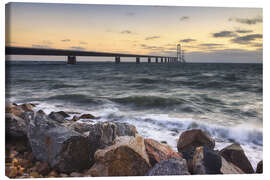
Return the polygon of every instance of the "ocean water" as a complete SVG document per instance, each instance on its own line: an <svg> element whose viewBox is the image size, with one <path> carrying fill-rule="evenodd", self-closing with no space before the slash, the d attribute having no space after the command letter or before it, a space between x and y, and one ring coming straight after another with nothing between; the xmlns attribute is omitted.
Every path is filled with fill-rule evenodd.
<svg viewBox="0 0 270 180"><path fill-rule="evenodd" d="M139 133L143 136L166 142L175 150L180 133L188 129L201 128L213 137L216 141L216 149L220 149L234 142L240 143L245 151L254 168L263 157L263 120L262 111L263 107L262 88L262 64L199 64L195 63L177 64L143 63L139 64L124 62L117 64L110 62L80 62L76 65L68 65L64 62L10 61L6 63L6 101L18 103L37 103L36 110L42 109L47 113L61 110L80 113L90 113L101 118L96 121L110 121L127 122L136 126ZM88 120L80 120L86 122Z"/></svg>

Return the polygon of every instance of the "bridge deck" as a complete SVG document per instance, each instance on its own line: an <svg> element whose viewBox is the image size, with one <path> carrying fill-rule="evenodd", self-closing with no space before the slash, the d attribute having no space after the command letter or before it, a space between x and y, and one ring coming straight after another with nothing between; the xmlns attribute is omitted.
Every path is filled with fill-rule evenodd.
<svg viewBox="0 0 270 180"><path fill-rule="evenodd" d="M35 48L15 47L5 47L6 55L38 55L57 56L93 56L112 57L117 57L115 56L124 57L144 57L149 58L147 57L153 58L157 58L155 57L162 58L174 58L176 57L164 56L148 55L132 54L116 53L104 52L84 51L71 50L55 49L51 49Z"/></svg>

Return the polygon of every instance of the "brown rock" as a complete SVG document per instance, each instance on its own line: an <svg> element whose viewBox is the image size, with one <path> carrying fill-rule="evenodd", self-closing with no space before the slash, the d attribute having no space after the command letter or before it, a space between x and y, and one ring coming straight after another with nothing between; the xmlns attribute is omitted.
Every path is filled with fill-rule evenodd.
<svg viewBox="0 0 270 180"><path fill-rule="evenodd" d="M210 148L211 149L213 149L215 145L215 141L211 137L201 130L199 129L191 129L193 130L188 130L182 133L179 138L177 146L178 151L182 153L183 157L186 159L192 159L196 147L202 146L206 146Z"/></svg>
<svg viewBox="0 0 270 180"><path fill-rule="evenodd" d="M226 147L220 151L220 155L224 157L226 160L227 161L232 163L241 169L243 172L248 173L254 173L254 172L253 168L250 162L246 156L243 149L242 148L239 144L235 143L231 145Z"/></svg>
<svg viewBox="0 0 270 180"><path fill-rule="evenodd" d="M9 167L6 171L6 176L8 176L10 178L15 178L17 175L17 168L13 166Z"/></svg>
<svg viewBox="0 0 270 180"><path fill-rule="evenodd" d="M34 106L31 104L23 104L16 107L19 107L25 111L25 112L29 111L33 111L34 110Z"/></svg>
<svg viewBox="0 0 270 180"><path fill-rule="evenodd" d="M37 165L37 169L38 173L44 176L46 175L50 172L50 168L48 163L40 163Z"/></svg>
<svg viewBox="0 0 270 180"><path fill-rule="evenodd" d="M49 174L48 176L53 177L57 177L58 175L56 171L54 170L52 170Z"/></svg>
<svg viewBox="0 0 270 180"><path fill-rule="evenodd" d="M69 175L72 177L82 177L82 174L77 172L73 172Z"/></svg>
<svg viewBox="0 0 270 180"><path fill-rule="evenodd" d="M134 137L126 136L116 137L115 144L104 149L96 151L95 156L95 164L91 168L89 172L93 176L144 176L151 166L149 162L148 156L146 152L143 138L139 136Z"/></svg>
<svg viewBox="0 0 270 180"><path fill-rule="evenodd" d="M68 177L68 175L63 173L60 173L59 176L62 177Z"/></svg>
<svg viewBox="0 0 270 180"><path fill-rule="evenodd" d="M74 115L72 119L72 121L78 121L80 118L78 116Z"/></svg>
<svg viewBox="0 0 270 180"><path fill-rule="evenodd" d="M222 166L220 170L222 174L244 174L244 172L239 168L233 164L229 162L226 161L225 158L221 157L222 161Z"/></svg>
<svg viewBox="0 0 270 180"><path fill-rule="evenodd" d="M261 161L257 164L256 173L263 173L263 161Z"/></svg>
<svg viewBox="0 0 270 180"><path fill-rule="evenodd" d="M156 141L152 139L145 139L144 142L147 154L148 154L151 165L153 166L157 163L163 160L166 160L170 158L181 159L181 155L178 153L173 151L170 146L163 144L161 144Z"/></svg>
<svg viewBox="0 0 270 180"><path fill-rule="evenodd" d="M95 119L96 117L91 114L84 114L80 116L79 119Z"/></svg>
<svg viewBox="0 0 270 180"><path fill-rule="evenodd" d="M30 177L35 178L39 178L40 176L41 175L36 172L31 172L30 175Z"/></svg>

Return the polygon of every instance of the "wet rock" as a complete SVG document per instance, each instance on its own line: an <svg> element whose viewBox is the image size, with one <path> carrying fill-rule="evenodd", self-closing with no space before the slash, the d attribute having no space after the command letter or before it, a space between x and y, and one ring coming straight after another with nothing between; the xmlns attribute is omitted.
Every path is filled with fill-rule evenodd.
<svg viewBox="0 0 270 180"><path fill-rule="evenodd" d="M166 159L172 158L181 159L181 155L178 153L173 151L170 146L163 144L161 144L156 141L152 139L145 139L144 141L147 154L148 154L151 165L153 166L157 163L158 163L163 160L168 160Z"/></svg>
<svg viewBox="0 0 270 180"><path fill-rule="evenodd" d="M32 104L23 104L18 106L16 107L18 107L22 109L24 109L22 110L26 112L29 111L33 111L35 106Z"/></svg>
<svg viewBox="0 0 270 180"><path fill-rule="evenodd" d="M181 158L179 159L171 159L163 160L156 164L155 165L147 174L149 176L156 176L173 175L189 175L188 169L187 167L186 160Z"/></svg>
<svg viewBox="0 0 270 180"><path fill-rule="evenodd" d="M6 113L7 113L17 116L21 118L24 118L24 112L25 112L20 106L16 106L12 104L7 104L5 109Z"/></svg>
<svg viewBox="0 0 270 180"><path fill-rule="evenodd" d="M45 115L47 114L42 110L38 110L37 113Z"/></svg>
<svg viewBox="0 0 270 180"><path fill-rule="evenodd" d="M32 150L32 152L36 159L44 162L48 162L51 167L59 172L63 172L68 173L81 170L89 167L90 165L88 141L87 137L86 137L75 131L69 129L52 120L47 116L43 114L31 112L27 114L28 129L27 136L29 140Z"/></svg>
<svg viewBox="0 0 270 180"><path fill-rule="evenodd" d="M68 127L74 130L75 131L76 131L83 134L84 133L89 131L89 130L93 125L88 123L78 122L74 122L76 123L69 124L69 125Z"/></svg>
<svg viewBox="0 0 270 180"><path fill-rule="evenodd" d="M218 153L211 149L207 146L202 147L202 146L196 148L192 161L192 173L195 174L221 174L221 172L220 170L222 166L222 162L221 157Z"/></svg>
<svg viewBox="0 0 270 180"><path fill-rule="evenodd" d="M139 136L134 137L130 136L122 136L115 139L115 144L104 149L96 151L95 156L95 163L89 171L90 175L95 176L141 176L145 175L148 170L149 170L151 166L149 162L148 156L146 152L143 138Z"/></svg>
<svg viewBox="0 0 270 180"><path fill-rule="evenodd" d="M61 113L57 112L52 112L49 114L49 118L51 118L51 119L56 121L60 123L64 123L65 121L65 115L64 117Z"/></svg>
<svg viewBox="0 0 270 180"><path fill-rule="evenodd" d="M50 167L48 163L38 163L37 165L36 163L38 173L44 176L48 174L50 171Z"/></svg>
<svg viewBox="0 0 270 180"><path fill-rule="evenodd" d="M59 111L55 113L61 114L64 118L70 117L71 116L67 113L63 111Z"/></svg>
<svg viewBox="0 0 270 180"><path fill-rule="evenodd" d="M80 116L79 119L95 119L96 117L91 114L84 114Z"/></svg>
<svg viewBox="0 0 270 180"><path fill-rule="evenodd" d="M211 149L213 149L215 145L215 141L211 137L201 130L199 129L192 129L194 130L189 130L182 133L179 138L177 146L178 151L182 153L183 157L188 160L188 159L192 159L196 147L203 146L207 146Z"/></svg>
<svg viewBox="0 0 270 180"><path fill-rule="evenodd" d="M246 156L243 149L242 148L239 143L235 143L226 147L220 151L220 155L224 157L226 160L227 161L232 163L238 167L243 171L246 173L254 173L254 171L250 162Z"/></svg>
<svg viewBox="0 0 270 180"><path fill-rule="evenodd" d="M124 123L105 122L101 123L98 123L91 126L90 125L88 138L90 149L90 158L93 159L94 157L94 153L95 153L97 149L102 149L113 144L114 141L117 136L133 136L137 133L136 128L135 126L125 123Z"/></svg>
<svg viewBox="0 0 270 180"><path fill-rule="evenodd" d="M239 168L233 164L229 162L226 161L225 158L224 159L221 155L222 162L222 166L220 170L222 174L244 174L244 172Z"/></svg>
<svg viewBox="0 0 270 180"><path fill-rule="evenodd" d="M261 161L257 164L256 173L263 173L263 161Z"/></svg>
<svg viewBox="0 0 270 180"><path fill-rule="evenodd" d="M80 118L77 116L73 116L72 121L78 121Z"/></svg>
<svg viewBox="0 0 270 180"><path fill-rule="evenodd" d="M27 132L27 128L25 119L22 118L15 115L11 113L6 113L5 116L5 126L7 137L8 138L13 138L11 137L20 138L26 138Z"/></svg>

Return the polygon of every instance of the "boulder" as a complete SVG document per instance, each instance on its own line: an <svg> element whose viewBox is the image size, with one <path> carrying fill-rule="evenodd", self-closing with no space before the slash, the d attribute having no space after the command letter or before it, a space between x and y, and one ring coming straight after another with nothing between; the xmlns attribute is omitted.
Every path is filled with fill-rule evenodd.
<svg viewBox="0 0 270 180"><path fill-rule="evenodd" d="M24 118L24 113L25 111L19 106L17 106L13 104L8 104L7 106L6 104L5 111L7 113L12 114L19 117Z"/></svg>
<svg viewBox="0 0 270 180"><path fill-rule="evenodd" d="M182 133L179 138L177 146L178 151L182 153L183 157L186 159L192 159L196 147L205 146L210 147L208 148L213 149L215 146L215 141L211 137L201 130L199 129L191 129L193 130L188 130Z"/></svg>
<svg viewBox="0 0 270 180"><path fill-rule="evenodd" d="M82 134L86 132L89 132L89 130L93 125L88 123L80 122L74 122L70 124L69 125L68 127L74 130L75 131L76 131Z"/></svg>
<svg viewBox="0 0 270 180"><path fill-rule="evenodd" d="M222 166L222 162L221 157L218 153L211 149L207 146L201 146L196 148L192 161L192 173L195 174L221 174L221 172L220 170Z"/></svg>
<svg viewBox="0 0 270 180"><path fill-rule="evenodd" d="M35 106L36 105L30 104L23 104L18 106L16 106L22 109L26 112L29 111L33 111Z"/></svg>
<svg viewBox="0 0 270 180"><path fill-rule="evenodd" d="M188 175L190 174L188 171L186 160L181 158L179 159L180 158L176 159L172 158L171 159L163 160L156 164L155 165L150 171L148 171L147 175L150 176L157 176L174 175Z"/></svg>
<svg viewBox="0 0 270 180"><path fill-rule="evenodd" d="M91 114L84 114L80 116L79 119L95 119L96 117Z"/></svg>
<svg viewBox="0 0 270 180"><path fill-rule="evenodd" d="M47 116L41 113L28 112L26 117L27 119L27 136L29 140L32 150L32 152L36 159L40 161L49 163L50 167L60 172L69 173L82 170L90 167L90 163L88 142L88 138L75 131L69 129L52 120Z"/></svg>
<svg viewBox="0 0 270 180"><path fill-rule="evenodd" d="M263 161L261 161L257 164L256 173L263 173Z"/></svg>
<svg viewBox="0 0 270 180"><path fill-rule="evenodd" d="M10 138L26 138L27 134L27 127L25 119L22 118L15 115L11 113L6 113L5 116L5 131L7 136L5 137Z"/></svg>
<svg viewBox="0 0 270 180"><path fill-rule="evenodd" d="M115 144L104 149L96 151L95 156L95 163L89 171L90 175L95 176L141 176L145 175L148 170L149 170L151 166L149 162L148 156L146 152L143 138L139 136L134 137L130 136L122 136L115 139Z"/></svg>
<svg viewBox="0 0 270 180"><path fill-rule="evenodd" d="M51 119L60 123L64 123L65 121L65 117L62 113L56 112L51 112L48 116L50 117L48 118L52 118Z"/></svg>
<svg viewBox="0 0 270 180"><path fill-rule="evenodd" d="M133 136L137 133L136 128L135 126L125 123L105 122L99 122L89 127L89 134L88 138L90 149L90 158L93 159L94 157L94 153L95 153L97 149L102 149L113 144L114 141L117 136Z"/></svg>
<svg viewBox="0 0 270 180"><path fill-rule="evenodd" d="M152 139L145 139L144 141L147 154L148 154L151 165L153 166L157 163L158 163L163 160L166 160L170 158L181 159L181 157L180 153L175 152L170 146L164 144L160 144L160 143Z"/></svg>
<svg viewBox="0 0 270 180"><path fill-rule="evenodd" d="M222 174L244 174L244 172L239 168L233 164L229 162L226 161L225 158L224 159L221 155L222 162L222 166L220 170Z"/></svg>
<svg viewBox="0 0 270 180"><path fill-rule="evenodd" d="M226 147L220 151L220 155L224 157L226 160L227 161L232 163L241 169L243 172L248 173L254 173L254 172L253 168L250 162L246 156L243 149L242 148L239 143L235 143Z"/></svg>

